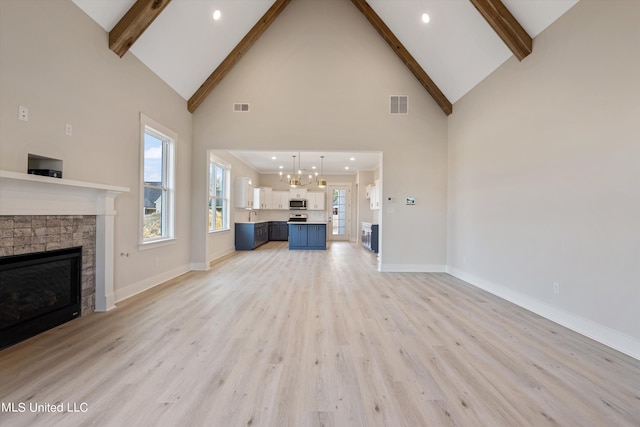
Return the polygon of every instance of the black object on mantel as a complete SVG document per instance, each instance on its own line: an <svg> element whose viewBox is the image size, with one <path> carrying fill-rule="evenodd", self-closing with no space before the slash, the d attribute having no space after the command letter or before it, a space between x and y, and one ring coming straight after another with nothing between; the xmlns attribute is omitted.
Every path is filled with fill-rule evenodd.
<svg viewBox="0 0 640 427"><path fill-rule="evenodd" d="M28 174L32 174L36 175L53 177L56 178L62 178L62 171L55 170L49 169L28 169Z"/></svg>

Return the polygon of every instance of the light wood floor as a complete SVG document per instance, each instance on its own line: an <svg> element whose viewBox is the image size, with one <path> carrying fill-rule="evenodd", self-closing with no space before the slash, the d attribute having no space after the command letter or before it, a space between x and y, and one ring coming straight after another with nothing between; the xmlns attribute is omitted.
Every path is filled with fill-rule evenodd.
<svg viewBox="0 0 640 427"><path fill-rule="evenodd" d="M256 251L236 253L206 272L193 272L122 303L114 311L88 315L0 352L0 403L26 404L25 413L0 412L0 425L5 426L353 426L640 426L640 362L603 346L463 283L447 274L377 273L374 255L352 243L333 243L328 251L287 251L285 243L271 242ZM55 413L30 413L29 404L69 404L87 412Z"/></svg>

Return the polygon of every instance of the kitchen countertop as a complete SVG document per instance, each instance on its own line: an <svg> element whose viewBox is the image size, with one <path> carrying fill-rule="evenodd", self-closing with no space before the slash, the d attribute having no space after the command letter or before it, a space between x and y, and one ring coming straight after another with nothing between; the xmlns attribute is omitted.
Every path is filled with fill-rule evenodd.
<svg viewBox="0 0 640 427"><path fill-rule="evenodd" d="M264 223L273 222L275 221L267 220L260 220L258 221L237 221L234 223L239 224L255 224Z"/></svg>

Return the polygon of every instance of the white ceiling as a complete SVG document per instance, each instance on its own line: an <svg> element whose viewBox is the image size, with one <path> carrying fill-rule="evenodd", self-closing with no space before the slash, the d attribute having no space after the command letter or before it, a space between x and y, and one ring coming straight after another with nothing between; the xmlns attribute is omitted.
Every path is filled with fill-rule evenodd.
<svg viewBox="0 0 640 427"><path fill-rule="evenodd" d="M367 0L370 5L399 39L450 101L454 103L497 68L512 55L510 51L468 0ZM273 0L173 0L129 50L138 58L187 101L275 1ZM579 0L501 0L532 37L537 35L575 4ZM111 30L136 0L72 0L85 12L107 31ZM262 173L275 171L262 158L270 159L266 152L246 153L238 155ZM368 158L361 166L365 170L372 170L368 161L371 153L348 154L344 157ZM335 167L328 156L325 166L326 173L340 173L337 159ZM216 8L222 12L222 18L215 22L211 16ZM420 20L424 12L430 14L430 22L426 25ZM290 169L292 153L288 153L285 167ZM303 161L311 156L303 154Z"/></svg>
<svg viewBox="0 0 640 427"><path fill-rule="evenodd" d="M395 34L453 104L512 55L509 50L468 0L367 0L370 5ZM173 0L129 50L187 101L274 2L273 0ZM502 0L505 5L533 38L537 35L579 0ZM136 0L72 0L107 31L111 30ZM211 15L216 8L223 12L220 20L214 22ZM421 15L426 12L432 18L428 24L421 22Z"/></svg>

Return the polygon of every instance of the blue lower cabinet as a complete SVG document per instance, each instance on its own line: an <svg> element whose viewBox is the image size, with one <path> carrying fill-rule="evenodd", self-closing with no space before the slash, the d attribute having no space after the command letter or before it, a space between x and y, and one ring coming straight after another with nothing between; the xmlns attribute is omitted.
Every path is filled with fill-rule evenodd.
<svg viewBox="0 0 640 427"><path fill-rule="evenodd" d="M308 229L308 235L307 239L309 248L326 249L326 224L311 224L307 225Z"/></svg>
<svg viewBox="0 0 640 427"><path fill-rule="evenodd" d="M289 249L294 250L326 250L326 224L289 224Z"/></svg>
<svg viewBox="0 0 640 427"><path fill-rule="evenodd" d="M269 224L269 241L288 241L288 227L287 222L283 221L270 221Z"/></svg>
<svg viewBox="0 0 640 427"><path fill-rule="evenodd" d="M373 252L378 254L379 248L379 225L362 222L361 224L362 236L362 244L367 248Z"/></svg>
<svg viewBox="0 0 640 427"><path fill-rule="evenodd" d="M235 246L236 250L252 250L268 241L269 231L268 223L235 223Z"/></svg>
<svg viewBox="0 0 640 427"><path fill-rule="evenodd" d="M289 249L298 248L306 248L308 244L308 240L307 225L295 224L297 225L289 224L289 239L288 237L289 244Z"/></svg>

